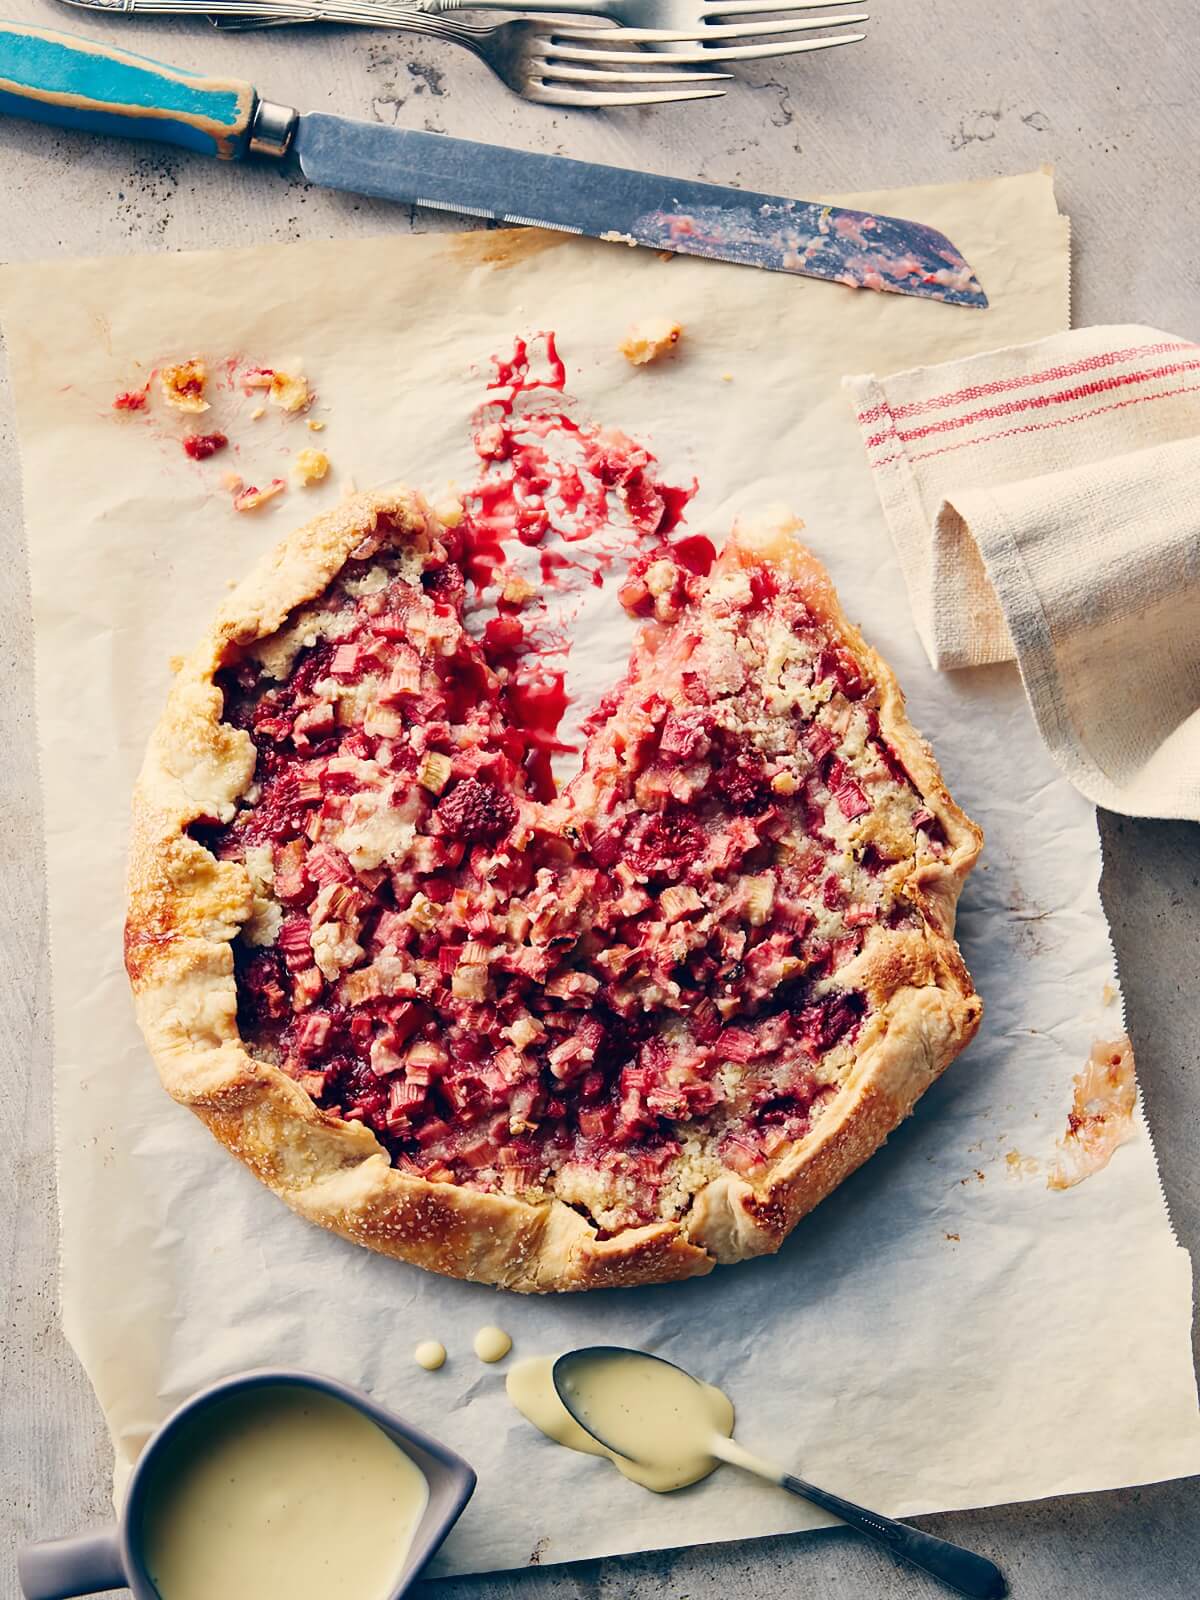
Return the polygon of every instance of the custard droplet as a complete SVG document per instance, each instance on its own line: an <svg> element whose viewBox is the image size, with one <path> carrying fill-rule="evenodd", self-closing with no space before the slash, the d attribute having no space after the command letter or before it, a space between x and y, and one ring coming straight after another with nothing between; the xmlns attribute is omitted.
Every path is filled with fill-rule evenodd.
<svg viewBox="0 0 1200 1600"><path fill-rule="evenodd" d="M512 1339L504 1330L494 1325L487 1325L480 1328L476 1334L473 1343L475 1353L480 1360L486 1363L493 1363L501 1360L512 1350Z"/></svg>

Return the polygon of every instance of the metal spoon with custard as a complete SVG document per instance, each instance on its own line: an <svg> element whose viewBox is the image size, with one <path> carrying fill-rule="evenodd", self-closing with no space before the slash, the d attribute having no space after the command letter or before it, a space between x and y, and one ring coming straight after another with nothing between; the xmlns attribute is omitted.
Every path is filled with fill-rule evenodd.
<svg viewBox="0 0 1200 1600"><path fill-rule="evenodd" d="M748 1452L732 1438L733 1407L725 1395L668 1361L644 1352L605 1345L520 1363L508 1376L508 1397L536 1427L561 1444L608 1457L627 1476L649 1488L664 1492L698 1481L723 1461L757 1474L820 1507L973 1600L1000 1600L1008 1591L1002 1572L990 1560L830 1493Z"/></svg>

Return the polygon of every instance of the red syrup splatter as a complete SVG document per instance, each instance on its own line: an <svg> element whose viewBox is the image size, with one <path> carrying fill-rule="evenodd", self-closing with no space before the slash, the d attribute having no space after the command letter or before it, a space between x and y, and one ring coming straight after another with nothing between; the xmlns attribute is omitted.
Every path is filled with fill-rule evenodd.
<svg viewBox="0 0 1200 1600"><path fill-rule="evenodd" d="M471 517L466 523L467 535L464 545L463 570L468 580L481 590L493 582L496 574L506 563L506 556L501 539L493 534L487 519Z"/></svg>
<svg viewBox="0 0 1200 1600"><path fill-rule="evenodd" d="M694 478L688 487L673 486L658 483L657 487L664 500L664 514L657 531L661 536L671 532L685 519L684 515L686 507L697 492L698 484ZM713 552L708 564L710 568L716 552L708 540L701 536L693 536L680 543L705 544ZM707 572L707 566L702 572Z"/></svg>
<svg viewBox="0 0 1200 1600"><path fill-rule="evenodd" d="M715 548L710 540L702 535L690 535L671 543L669 547L671 554L676 561L695 576L707 576L716 558Z"/></svg>
<svg viewBox="0 0 1200 1600"><path fill-rule="evenodd" d="M505 670L505 681L499 697L508 722L524 742L523 762L534 797L546 802L558 793L551 766L555 755L576 753L577 747L556 737L569 702L563 668L546 665L546 658L565 655L569 647L565 634L539 640L540 631L516 615L502 614L486 623L481 644L491 667Z"/></svg>
<svg viewBox="0 0 1200 1600"><path fill-rule="evenodd" d="M481 469L465 500L463 568L483 607L483 592L505 579L510 542L537 549L542 592L567 592L583 583L599 588L615 561L625 565L641 551L659 545L681 522L698 485L682 487L661 483L654 454L619 431L577 421L564 409L552 409L538 394L565 392L566 368L551 330L516 339L510 357L492 356L494 372L474 422L474 443ZM528 608L500 596L481 636L488 664L503 675L502 697L509 719L526 744L525 764L533 792L544 801L556 795L552 758L577 749L557 737L570 700L562 664L571 649L566 628L548 628L544 601L532 596ZM670 546L690 572L706 571L714 556L711 543L694 535ZM569 557L560 546L586 543L587 549Z"/></svg>
<svg viewBox="0 0 1200 1600"><path fill-rule="evenodd" d="M569 702L563 669L545 665L547 658L564 656L570 647L565 631L530 622L501 598L496 615L486 622L480 642L489 666L504 676L499 698L508 722L524 744L522 759L534 797L546 802L558 793L551 769L554 755L575 753L577 747L557 739L557 732Z"/></svg>
<svg viewBox="0 0 1200 1600"><path fill-rule="evenodd" d="M586 562L573 560L557 551L541 550L539 557L540 573L543 585L547 590L561 590L567 587L560 575L565 571L579 571L593 587L603 587L604 578L602 570L597 566L589 566Z"/></svg>
<svg viewBox="0 0 1200 1600"><path fill-rule="evenodd" d="M565 687L565 671L535 666L531 668L519 668L510 679L504 694L506 709L526 739L527 751L524 764L531 790L537 799L548 802L558 793L552 767L553 755L575 753L577 746L557 739L556 735L570 700Z"/></svg>
<svg viewBox="0 0 1200 1600"><path fill-rule="evenodd" d="M489 389L508 388L513 395L521 391L544 387L562 392L565 386L565 366L557 350L554 331L541 331L533 335L533 340L543 340L550 376L530 378L529 341L518 337L515 341L513 355L506 361L497 356L491 357L497 371L494 380L488 385Z"/></svg>

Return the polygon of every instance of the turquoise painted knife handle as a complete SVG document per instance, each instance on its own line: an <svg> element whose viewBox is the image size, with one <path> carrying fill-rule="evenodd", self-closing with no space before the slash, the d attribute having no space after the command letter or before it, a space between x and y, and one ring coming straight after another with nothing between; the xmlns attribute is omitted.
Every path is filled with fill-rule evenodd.
<svg viewBox="0 0 1200 1600"><path fill-rule="evenodd" d="M66 33L0 20L0 113L90 132L164 141L223 159L236 159L246 154L257 98L254 87L240 80L212 78L186 72L102 43Z"/></svg>

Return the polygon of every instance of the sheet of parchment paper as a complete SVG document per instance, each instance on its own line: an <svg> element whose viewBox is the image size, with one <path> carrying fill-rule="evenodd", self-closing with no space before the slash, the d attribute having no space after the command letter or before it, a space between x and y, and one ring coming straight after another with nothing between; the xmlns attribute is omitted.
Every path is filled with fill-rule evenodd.
<svg viewBox="0 0 1200 1600"><path fill-rule="evenodd" d="M595 1461L548 1444L506 1405L502 1371L474 1359L470 1336L486 1320L504 1324L519 1356L600 1341L658 1349L731 1392L747 1445L892 1514L956 1508L1146 1481L1200 1470L1200 1432L1189 1344L1190 1264L1171 1232L1144 1123L1105 1170L1064 1194L1045 1181L1091 1041L1121 1031L1120 1003L1103 1003L1111 968L1094 814L1044 754L1011 668L936 676L924 662L840 376L950 358L1059 330L1067 324L1067 236L1045 174L961 186L862 196L852 202L938 224L966 251L993 301L986 314L580 241L483 233L42 266L5 274L1 292L18 405L38 642L38 698L52 921L64 1320L112 1425L119 1485L151 1427L192 1389L231 1369L266 1363L306 1365L363 1385L468 1456L480 1488L438 1565L459 1572L802 1529L819 1522L800 1502L729 1470L673 1498L654 1498ZM555 329L578 411L652 445L669 481L700 480L687 525L722 535L737 512L771 500L793 504L866 634L894 664L959 800L987 829L987 852L962 901L961 942L988 1009L980 1036L879 1155L803 1223L781 1254L666 1289L532 1300L440 1279L355 1248L296 1219L163 1094L132 1020L120 961L123 860L129 789L168 685L168 657L190 646L228 586L261 550L347 487L404 478L431 490L474 476L469 423L497 354L534 330ZM327 485L236 516L213 463L187 463L171 427L113 415L111 397L161 361L197 353L303 367L318 390L319 441L273 411L253 425L238 395L219 392L204 426L229 426L246 477L272 476L299 444L321 443L335 465ZM662 311L686 323L685 343L670 362L635 373L614 350L630 318ZM616 669L628 640L622 624L592 621L578 632L569 682L584 701ZM445 1341L451 1360L436 1376L417 1369L410 1351L429 1335Z"/></svg>

